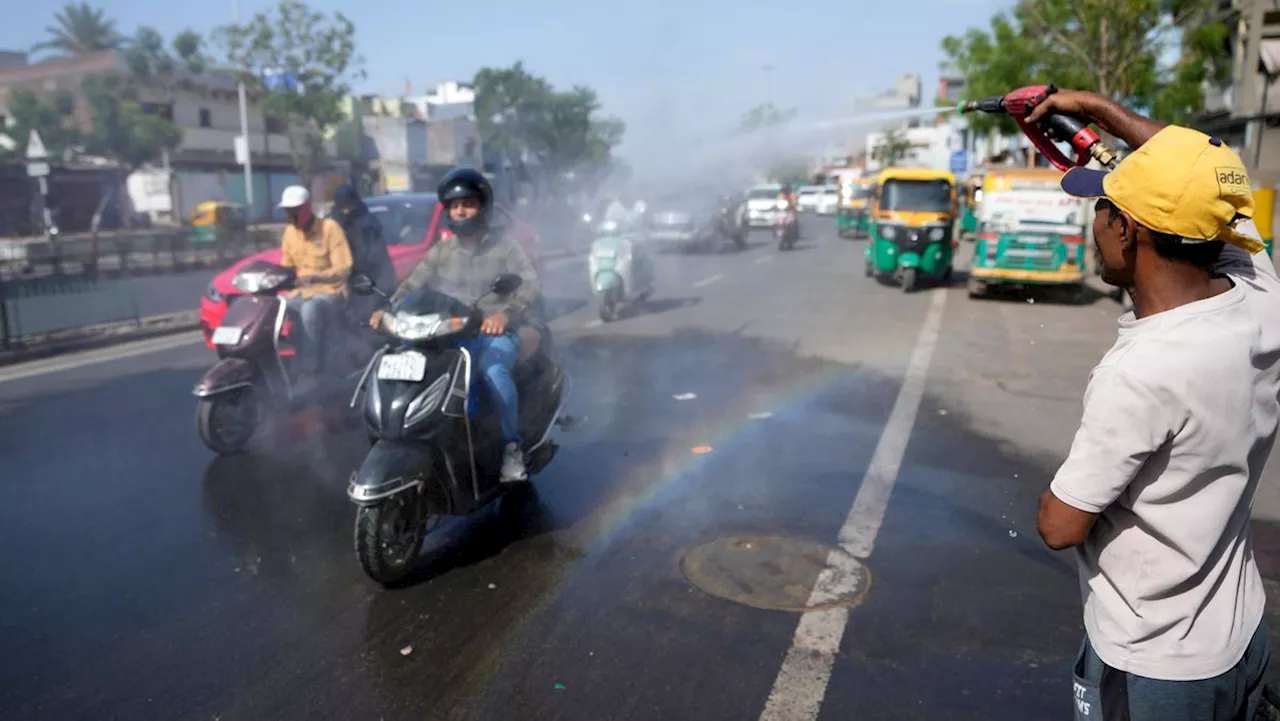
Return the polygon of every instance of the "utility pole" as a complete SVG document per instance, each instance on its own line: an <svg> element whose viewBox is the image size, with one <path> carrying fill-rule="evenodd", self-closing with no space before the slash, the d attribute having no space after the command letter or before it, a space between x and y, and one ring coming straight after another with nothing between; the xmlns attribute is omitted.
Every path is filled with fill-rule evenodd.
<svg viewBox="0 0 1280 721"><path fill-rule="evenodd" d="M245 189L247 216L251 223L254 216L254 198L252 176L252 168L249 135L248 116L245 84L242 79L238 85L240 125L241 129L241 135L238 141L237 155L240 155L242 149L242 161L244 169ZM232 7L233 23L239 24L239 0L232 0Z"/></svg>

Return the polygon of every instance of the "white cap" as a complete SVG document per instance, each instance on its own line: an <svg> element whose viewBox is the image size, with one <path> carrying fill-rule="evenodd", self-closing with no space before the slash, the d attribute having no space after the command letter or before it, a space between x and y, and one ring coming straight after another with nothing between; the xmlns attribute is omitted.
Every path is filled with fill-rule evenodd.
<svg viewBox="0 0 1280 721"><path fill-rule="evenodd" d="M309 202L310 198L309 191L304 187L299 185L287 186L282 193L280 202L278 207L282 209L296 208L304 205Z"/></svg>

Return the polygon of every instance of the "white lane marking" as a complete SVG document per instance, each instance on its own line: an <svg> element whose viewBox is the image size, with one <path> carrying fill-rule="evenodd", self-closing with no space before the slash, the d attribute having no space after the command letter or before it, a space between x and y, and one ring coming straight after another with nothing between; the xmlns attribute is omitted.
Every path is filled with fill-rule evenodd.
<svg viewBox="0 0 1280 721"><path fill-rule="evenodd" d="M174 349L203 342L202 334L195 332L144 340L112 347L94 350L67 356L48 358L31 361L0 369L0 383L84 367L89 365Z"/></svg>
<svg viewBox="0 0 1280 721"><path fill-rule="evenodd" d="M603 321L597 318L589 321L584 324L584 327L589 328L599 327L599 326L603 325Z"/></svg>
<svg viewBox="0 0 1280 721"><path fill-rule="evenodd" d="M934 290L931 306L912 353L904 381L853 504L839 535L840 550L829 554L827 566L817 579L808 601L810 607L821 604L825 600L855 591L858 575L845 572L848 555L863 560L870 555L883 520L924 392L930 361L937 342L947 292ZM818 718L836 655L848 621L850 609L842 607L804 612L761 716L761 721L812 721Z"/></svg>
<svg viewBox="0 0 1280 721"><path fill-rule="evenodd" d="M756 264L762 264L770 262L773 260L773 256L763 256L758 258L753 262Z"/></svg>
<svg viewBox="0 0 1280 721"><path fill-rule="evenodd" d="M692 287L703 287L716 282L722 279L724 275L718 274L704 278L694 283Z"/></svg>

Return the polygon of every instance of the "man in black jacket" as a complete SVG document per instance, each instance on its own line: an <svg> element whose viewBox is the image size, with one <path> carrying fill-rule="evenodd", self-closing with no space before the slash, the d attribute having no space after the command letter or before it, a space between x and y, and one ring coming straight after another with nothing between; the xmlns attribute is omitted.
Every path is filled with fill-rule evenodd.
<svg viewBox="0 0 1280 721"><path fill-rule="evenodd" d="M361 273L370 277L379 288L388 293L396 289L397 277L383 237L381 223L370 211L352 185L346 183L334 190L333 217L342 225L351 247L353 259L352 273ZM361 307L353 309L356 317L367 317L378 300L377 295L351 299L353 304Z"/></svg>

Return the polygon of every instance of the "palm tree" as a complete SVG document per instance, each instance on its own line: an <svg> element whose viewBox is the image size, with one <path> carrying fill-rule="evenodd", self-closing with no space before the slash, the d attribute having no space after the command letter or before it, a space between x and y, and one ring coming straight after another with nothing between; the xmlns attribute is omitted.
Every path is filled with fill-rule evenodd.
<svg viewBox="0 0 1280 721"><path fill-rule="evenodd" d="M120 44L120 37L116 30L115 22L106 18L105 13L102 9L93 7L83 1L78 4L69 1L54 17L55 24L46 28L49 39L33 47L32 52L53 51L74 56L87 54L115 48Z"/></svg>

